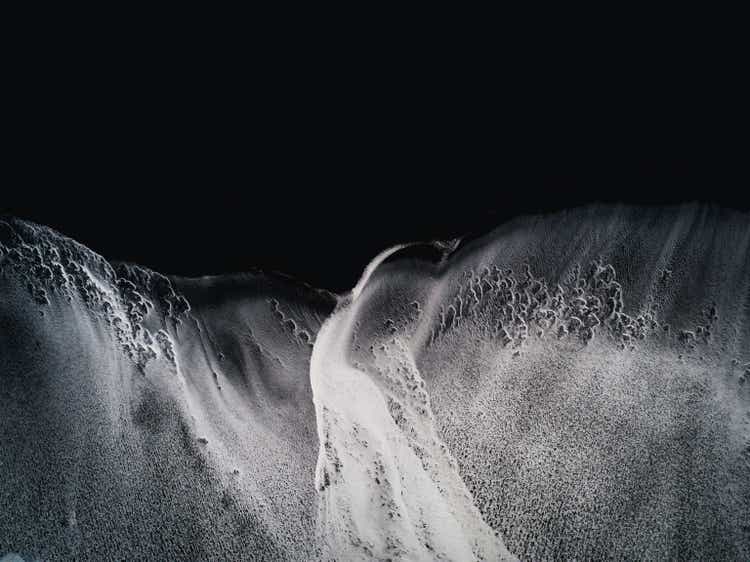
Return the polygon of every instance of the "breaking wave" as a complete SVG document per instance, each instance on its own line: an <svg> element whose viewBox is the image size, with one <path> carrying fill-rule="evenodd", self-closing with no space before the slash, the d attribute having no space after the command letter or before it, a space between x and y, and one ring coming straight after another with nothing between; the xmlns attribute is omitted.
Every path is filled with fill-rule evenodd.
<svg viewBox="0 0 750 562"><path fill-rule="evenodd" d="M195 279L168 277L135 265L113 263L47 228L13 219L0 221L0 467L0 554L15 553L27 560L96 559L118 557L153 559L353 560L646 559L750 559L750 226L748 215L693 205L665 209L593 206L542 217L522 217L483 236L450 244L404 245L378 255L349 295L334 295L276 275L258 273Z"/></svg>

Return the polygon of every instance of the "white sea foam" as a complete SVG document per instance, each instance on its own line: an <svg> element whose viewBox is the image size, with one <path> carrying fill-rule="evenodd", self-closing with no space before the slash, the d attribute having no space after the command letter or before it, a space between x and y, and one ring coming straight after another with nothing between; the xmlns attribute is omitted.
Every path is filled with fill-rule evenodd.
<svg viewBox="0 0 750 562"><path fill-rule="evenodd" d="M28 560L109 559L395 560L598 559L749 559L750 551L750 222L747 215L693 205L675 208L588 207L545 217L523 217L474 240L435 247L432 254L410 244L380 253L349 295L335 296L277 276L254 274L196 279L168 278L135 265L116 265L49 229L18 221L0 221L0 548Z"/></svg>

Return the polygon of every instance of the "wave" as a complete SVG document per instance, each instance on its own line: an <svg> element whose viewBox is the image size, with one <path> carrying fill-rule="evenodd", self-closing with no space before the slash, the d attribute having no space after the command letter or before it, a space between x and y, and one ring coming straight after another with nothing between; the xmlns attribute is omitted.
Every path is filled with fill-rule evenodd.
<svg viewBox="0 0 750 562"><path fill-rule="evenodd" d="M50 229L15 219L0 220L0 463L3 477L0 489L0 552L46 560L110 558L300 560L320 559L469 560L591 558L689 558L744 559L750 558L750 383L750 222L746 214L690 204L671 208L591 206L546 216L521 217L486 234L455 242L400 246L377 256L350 294L335 295L278 275L256 273L189 279L165 276L137 265L113 263Z"/></svg>

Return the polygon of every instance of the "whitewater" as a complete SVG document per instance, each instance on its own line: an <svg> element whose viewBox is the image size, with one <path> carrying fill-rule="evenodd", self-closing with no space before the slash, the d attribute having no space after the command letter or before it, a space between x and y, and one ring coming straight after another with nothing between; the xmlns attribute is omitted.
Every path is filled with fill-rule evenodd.
<svg viewBox="0 0 750 562"><path fill-rule="evenodd" d="M166 276L134 264L114 263L50 228L11 218L0 219L0 554L31 560L169 559L174 560L357 560L750 559L750 217L744 213L694 204L674 207L589 206L542 216L521 217L482 234L451 242L407 243L378 254L349 293L337 295L278 274L255 272L190 279Z"/></svg>

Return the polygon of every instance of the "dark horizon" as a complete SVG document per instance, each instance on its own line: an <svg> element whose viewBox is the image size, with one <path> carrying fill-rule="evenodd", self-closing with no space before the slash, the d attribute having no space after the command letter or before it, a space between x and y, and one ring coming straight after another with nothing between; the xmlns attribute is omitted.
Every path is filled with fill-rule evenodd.
<svg viewBox="0 0 750 562"><path fill-rule="evenodd" d="M118 165L101 163L101 176L75 182L75 167L59 183L69 186L46 192L27 187L2 197L1 212L51 227L91 248L109 260L138 263L164 273L191 277L262 269L282 272L315 286L339 292L351 288L370 259L386 246L407 241L446 239L492 228L519 215L551 212L596 202L655 205L695 201L748 211L748 197L732 184L744 180L739 170L714 168L712 161L683 158L642 158L598 159L594 164L545 158L533 169L518 161L495 173L485 169L483 179L475 168L463 181L459 169L443 175L435 171L425 173L421 180L402 180L377 182L350 169L350 176L325 183L322 169L307 180L300 174L290 174L281 180L273 177L271 166L253 171L224 169L224 177L234 174L235 181L209 178L200 173L191 177L191 169L176 171L170 181L160 185L153 179L139 183L137 177L159 177L166 170L137 163L131 166L131 187L107 170ZM415 171L391 166L391 175ZM51 174L37 182L55 185ZM382 176L389 176L389 170L381 167Z"/></svg>
<svg viewBox="0 0 750 562"><path fill-rule="evenodd" d="M748 165L730 86L721 91L718 81L695 82L694 67L639 69L640 82L618 71L572 74L551 68L534 80L519 71L525 79L491 84L482 68L459 68L461 80L448 81L450 69L439 67L429 76L355 66L343 73L335 65L318 74L315 66L278 74L288 60L280 54L252 74L237 74L246 64L240 55L196 66L187 59L166 71L147 47L128 55L128 63L102 63L91 50L66 62L49 57L39 71L18 80L5 132L11 144L6 152L1 212L50 226L112 260L136 262L167 274L194 276L261 269L281 271L319 287L340 291L352 287L365 265L378 251L397 242L451 238L501 223L520 214L543 213L600 201L651 205L699 201L739 209L750 209ZM19 65L35 69L36 54Z"/></svg>

